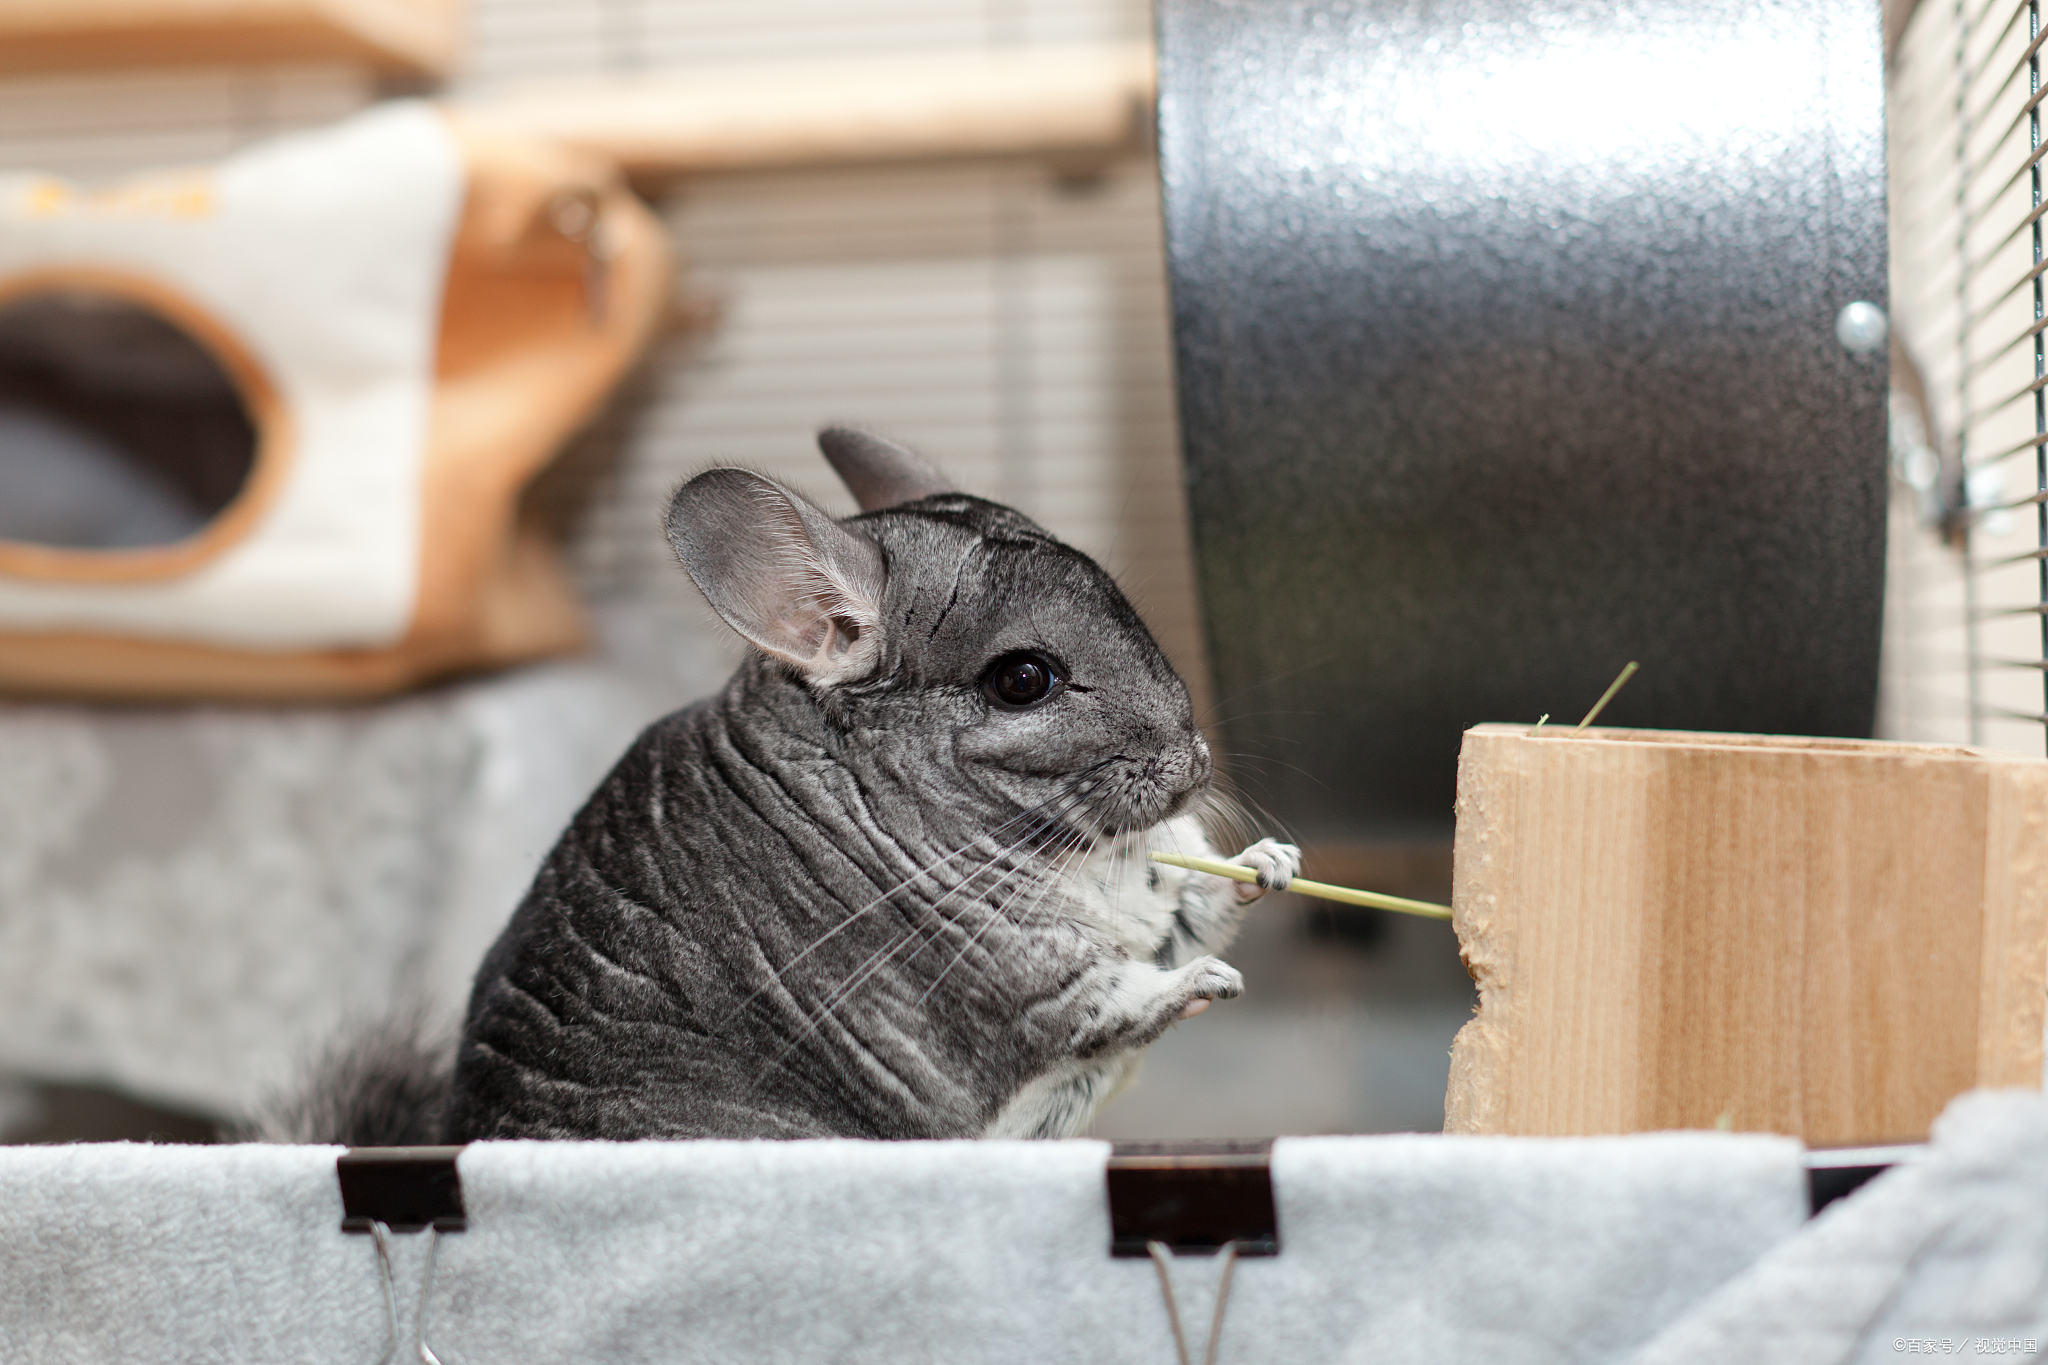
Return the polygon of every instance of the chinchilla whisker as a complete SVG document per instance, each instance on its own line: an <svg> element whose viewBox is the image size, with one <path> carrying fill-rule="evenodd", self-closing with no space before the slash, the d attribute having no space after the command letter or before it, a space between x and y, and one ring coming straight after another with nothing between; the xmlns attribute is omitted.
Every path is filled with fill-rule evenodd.
<svg viewBox="0 0 2048 1365"><path fill-rule="evenodd" d="M848 998L887 963L894 953L914 938L923 936L920 928L914 924L861 964L819 1005L773 1062L764 1069L756 1085L777 1067ZM949 899L967 888L985 870L1033 839L1045 826L1064 818L1078 800L1076 795L1043 803L1031 813L1046 815L1044 820L944 893L927 908L934 912ZM992 883L987 894L993 895L1017 870L1013 869Z"/></svg>
<svg viewBox="0 0 2048 1365"><path fill-rule="evenodd" d="M969 887L975 877L992 865L995 860L990 861L954 887L950 889L931 904L927 909L937 911L945 902ZM982 899L992 899L999 893L1006 882L1029 870L1028 868L1011 868L1002 873L980 894ZM1030 841L1039 831L1034 829L1004 851L1004 856ZM1050 824L1063 817L1066 810L1051 812L1045 824ZM925 938L926 944L937 941L939 934L935 933ZM940 916L941 924L953 922L946 917ZM911 933L921 933L916 926L912 926ZM843 998L843 994L835 998L834 1002ZM908 960L914 960L915 954Z"/></svg>
<svg viewBox="0 0 2048 1365"><path fill-rule="evenodd" d="M897 951L922 935L914 924L874 953L844 979L802 1022L783 1050L762 1072L762 1080L784 1061L792 1051L804 1041L829 1018L833 1018L835 1010L885 966Z"/></svg>
<svg viewBox="0 0 2048 1365"><path fill-rule="evenodd" d="M971 948L976 941L998 922L1007 921L1014 925L1025 921L1011 916L1012 909L1029 894L1034 905L1045 896L1057 881L1057 875L1049 869L1038 869L1039 875L1026 878L1018 877L1026 869L1016 869L1004 879L991 886L985 898L989 903L990 912L962 946L963 952ZM920 998L920 1005L937 986L946 973L944 969ZM997 904L995 899L1007 889L1009 894ZM936 937L927 941L926 946L937 941ZM916 954L905 961L915 961Z"/></svg>
<svg viewBox="0 0 2048 1365"><path fill-rule="evenodd" d="M814 1011L808 1014L776 1056L761 1069L747 1092L752 1094L800 1046L832 1015L834 1010L887 961L889 955L918 936L918 929L913 925L875 953L836 987Z"/></svg>
<svg viewBox="0 0 2048 1365"><path fill-rule="evenodd" d="M772 1061L767 1064L756 1078L749 1092L757 1088L806 1040L854 993L887 966L894 953L921 934L916 926L912 926L868 959L842 982L803 1024ZM992 898L1018 870L1014 869L993 883L988 893ZM1004 912L1030 886L1027 882L1000 908ZM906 962L915 960L918 952L936 940L934 936L926 939ZM984 921L983 930L1000 916L1000 911L991 915Z"/></svg>
<svg viewBox="0 0 2048 1365"><path fill-rule="evenodd" d="M1246 802L1228 789L1212 786L1203 796L1199 805L1199 819L1205 831L1217 847L1244 847L1259 838L1260 828Z"/></svg>
<svg viewBox="0 0 2048 1365"><path fill-rule="evenodd" d="M1203 798L1208 808L1217 818L1217 825L1211 828L1212 833L1221 836L1219 843L1242 846L1257 840L1261 827L1271 829L1275 836L1293 841L1284 821L1280 820L1260 802L1239 790L1213 785Z"/></svg>
<svg viewBox="0 0 2048 1365"><path fill-rule="evenodd" d="M1129 829L1127 822L1119 822L1111 837L1113 851L1110 869L1110 884L1112 888L1111 922L1114 927L1122 923L1123 880L1129 861L1129 850L1125 840Z"/></svg>
<svg viewBox="0 0 2048 1365"><path fill-rule="evenodd" d="M1318 715L1315 711L1277 709L1264 711L1235 713L1227 716L1214 715L1213 712L1202 721L1203 726L1216 725L1231 725L1254 719L1263 719L1279 717L1308 717Z"/></svg>
<svg viewBox="0 0 2048 1365"><path fill-rule="evenodd" d="M851 913L783 964L771 971L769 977L739 1002L722 1023L728 1024L813 952L917 882L952 860L990 840L997 840L1021 823L1028 822L1056 805L1072 809L1074 794L1063 793L1024 811L917 870L896 885ZM1034 837L1046 826L1041 823L1020 839L1005 847L963 879L962 886Z"/></svg>
<svg viewBox="0 0 2048 1365"><path fill-rule="evenodd" d="M1015 922L1021 925L1030 924L1030 917L1051 892L1068 879L1086 855L1086 850L1070 849L1058 857L1045 871L1044 879L1038 883L1038 893L1024 912ZM1052 923L1056 926L1073 899L1065 895L1051 898ZM1005 914L1033 887L1025 885L1003 907Z"/></svg>
<svg viewBox="0 0 2048 1365"><path fill-rule="evenodd" d="M1081 804L1081 797L1077 794L1043 803L1036 809L1044 814L1044 818L1037 824L932 902L929 908L935 910L955 895L967 889L981 873L1041 836L1046 830L1056 827ZM991 889L1016 872L1015 868L998 877Z"/></svg>
<svg viewBox="0 0 2048 1365"><path fill-rule="evenodd" d="M990 927L1005 915L991 915L932 982L918 1000L919 1007L923 1005L955 967L967 957ZM1048 894L1057 888L1068 868L1055 867L1055 875L1045 878L1037 895L1024 912L1028 916ZM1068 867L1080 856L1077 850L1069 850L1063 857L1070 859Z"/></svg>
<svg viewBox="0 0 2048 1365"><path fill-rule="evenodd" d="M1334 652L1313 658L1295 668L1261 680L1227 697L1216 699L1196 720L1196 725L1205 727L1211 723L1209 719L1223 708L1264 688L1271 687L1285 680L1327 664L1337 657Z"/></svg>
<svg viewBox="0 0 2048 1365"><path fill-rule="evenodd" d="M1247 827L1247 838L1254 838L1260 821L1277 836L1286 838L1290 842L1298 842L1289 830L1286 822L1281 819L1272 812L1261 802L1246 797L1246 804L1252 809L1252 818Z"/></svg>
<svg viewBox="0 0 2048 1365"><path fill-rule="evenodd" d="M1308 779L1327 790L1327 784L1306 769L1296 764L1268 755L1251 754L1240 750L1234 756L1233 761L1240 764L1248 764L1282 768Z"/></svg>
<svg viewBox="0 0 2048 1365"><path fill-rule="evenodd" d="M1229 842L1229 834L1235 832L1237 811L1233 809L1233 802L1213 784L1197 798L1190 811L1204 831L1220 846Z"/></svg>
<svg viewBox="0 0 2048 1365"><path fill-rule="evenodd" d="M923 941L919 949L937 940L938 932L926 936L921 925L912 923L895 939L873 954L852 972L822 1003L812 1024L821 1022L903 946L915 938ZM927 908L934 912L949 899L966 889L977 876L996 860L991 860L941 896ZM990 897L998 893L1006 881L1015 876L1019 869L1009 869L991 883L984 895ZM1032 836L1027 835L1004 852L1014 851ZM950 922L943 916L938 916L942 924ZM917 954L913 953L907 961L914 960Z"/></svg>
<svg viewBox="0 0 2048 1365"><path fill-rule="evenodd" d="M920 946L906 961L914 961L918 952L936 940L936 935L925 937L918 926L912 925L850 973L799 1027L795 1034L773 1060L763 1068L750 1090L755 1089L829 1018L833 1018L837 1008L888 965L895 953L914 939L922 939ZM993 895L1016 873L1014 869L993 883L988 894ZM987 922L993 922L993 914Z"/></svg>
<svg viewBox="0 0 2048 1365"><path fill-rule="evenodd" d="M936 976L918 1000L920 1007L937 988L951 970L997 922L1006 921L1014 925L1024 924L1031 909L1058 887L1063 875L1062 860L1072 857L1071 853L1063 853L1048 867L1037 870L1039 875L1021 881L999 905L991 905L991 911L980 927L969 936L951 963ZM1012 917L1011 910L1028 895L1033 897L1023 916ZM1004 885L1001 881L990 888L987 899L992 902ZM1011 878L1028 869L1017 869L1012 872Z"/></svg>
<svg viewBox="0 0 2048 1365"><path fill-rule="evenodd" d="M782 1061L794 1047L800 1045L832 1012L893 958L894 954L913 940L922 939L929 944L937 935L927 935L919 924L912 922L896 937L868 957L827 994L799 1027L787 1047L764 1072L764 1076ZM964 883L950 890L930 907L934 910L963 887ZM993 887L1000 887L1003 881L1000 877Z"/></svg>
<svg viewBox="0 0 2048 1365"><path fill-rule="evenodd" d="M1064 869L1055 864L1042 878L1019 886L1000 908L1000 914L1018 926L1029 925L1041 905L1050 902L1055 922L1069 901L1069 896L1052 894L1059 889L1064 876ZM1011 913L1028 894L1031 899L1013 917Z"/></svg>
<svg viewBox="0 0 2048 1365"><path fill-rule="evenodd" d="M1057 877L1057 873L1044 868L1014 867L1007 870L982 893L982 899L991 900L1000 892L1005 883L1027 872L1037 872L1045 876ZM1069 806L1051 814L1047 822L1039 827L1041 831L1062 819L1073 808ZM1058 865L1060 858L1067 856L1071 849L1055 855L1054 866ZM1011 901L1007 902L1000 908L999 913L1007 910L1009 905L1014 903L1016 896L1012 895ZM931 906L934 910L949 897L942 897ZM927 944L938 941L938 935L934 934L927 939ZM1026 842L1036 835L1026 835ZM907 961L913 961L917 955L913 954ZM962 887L956 887L955 892L964 888L964 882Z"/></svg>

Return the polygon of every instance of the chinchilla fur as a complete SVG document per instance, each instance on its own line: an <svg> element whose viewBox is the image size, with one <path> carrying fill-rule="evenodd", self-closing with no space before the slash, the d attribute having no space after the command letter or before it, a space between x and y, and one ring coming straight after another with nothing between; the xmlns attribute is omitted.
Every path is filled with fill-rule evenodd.
<svg viewBox="0 0 2048 1365"><path fill-rule="evenodd" d="M221 1135L227 1139L299 1143L335 1143L352 1146L408 1146L440 1142L453 1064L453 1040L440 1037L421 1013L414 1011L365 1027L344 1030L343 1039L316 1060L299 1086L277 1097L247 1123L228 1126Z"/></svg>
<svg viewBox="0 0 2048 1365"><path fill-rule="evenodd" d="M1299 862L1294 847L1262 839L1237 857L1261 875L1255 888L1148 862L1150 849L1211 855L1200 821L1213 766L1183 685L1108 574L1013 510L951 490L918 455L866 433L833 428L819 441L865 510L840 523L776 482L741 470L712 469L677 490L666 523L680 562L724 620L754 647L722 693L658 721L636 741L564 833L477 975L440 1123L441 1139L559 1138L1063 1136L1080 1130L1169 1023L1242 989L1239 974L1216 958L1261 886L1284 886Z"/></svg>

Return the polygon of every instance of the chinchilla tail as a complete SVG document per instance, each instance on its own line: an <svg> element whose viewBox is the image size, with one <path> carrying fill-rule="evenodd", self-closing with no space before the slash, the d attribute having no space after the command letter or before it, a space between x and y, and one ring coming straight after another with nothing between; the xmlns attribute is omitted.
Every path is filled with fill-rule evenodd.
<svg viewBox="0 0 2048 1365"><path fill-rule="evenodd" d="M305 1144L336 1144L352 1146L401 1146L438 1144L452 1081L454 1045L414 1013L345 1032L311 1065L296 1088L279 1094L223 1133L229 1140Z"/></svg>

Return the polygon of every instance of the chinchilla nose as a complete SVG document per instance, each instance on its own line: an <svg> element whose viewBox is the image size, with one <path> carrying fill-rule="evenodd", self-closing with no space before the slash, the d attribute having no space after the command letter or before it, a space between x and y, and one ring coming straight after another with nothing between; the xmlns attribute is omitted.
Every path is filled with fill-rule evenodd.
<svg viewBox="0 0 2048 1365"><path fill-rule="evenodd" d="M1209 780L1213 767L1213 761L1207 744L1198 732L1191 735L1188 743L1170 748L1153 759L1148 767L1152 776L1164 792L1176 797L1201 788Z"/></svg>

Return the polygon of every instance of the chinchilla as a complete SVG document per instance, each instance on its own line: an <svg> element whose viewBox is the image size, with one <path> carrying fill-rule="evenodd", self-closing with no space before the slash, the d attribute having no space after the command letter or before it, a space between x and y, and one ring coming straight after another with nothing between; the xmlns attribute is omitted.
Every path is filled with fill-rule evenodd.
<svg viewBox="0 0 2048 1365"><path fill-rule="evenodd" d="M440 1120L442 1138L1063 1137L1080 1131L1170 1023L1242 990L1240 974L1219 960L1251 899L1295 875L1298 849L1266 838L1235 857L1260 875L1252 886L1150 862L1150 850L1214 857L1203 827L1213 766L1183 684L1108 573L1013 510L951 489L918 454L868 433L836 427L819 444L863 510L841 522L768 477L728 467L702 473L675 492L665 525L680 564L750 653L721 693L659 720L639 737L563 834L477 975Z"/></svg>

